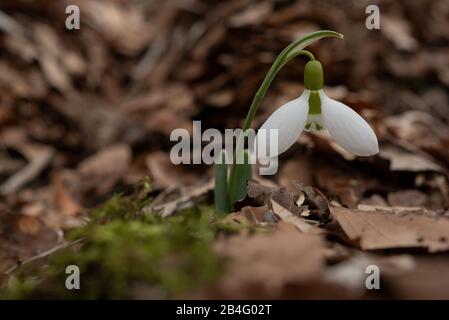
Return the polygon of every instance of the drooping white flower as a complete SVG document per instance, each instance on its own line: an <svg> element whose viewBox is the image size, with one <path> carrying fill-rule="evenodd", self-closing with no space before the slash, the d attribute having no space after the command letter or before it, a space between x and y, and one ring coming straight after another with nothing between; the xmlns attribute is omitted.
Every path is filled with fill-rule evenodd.
<svg viewBox="0 0 449 320"><path fill-rule="evenodd" d="M277 129L277 154L270 153L268 157L274 157L284 152L295 143L303 130L316 130L318 131L327 129L335 142L348 151L358 156L370 156L379 152L378 141L374 132L367 122L354 110L342 103L327 97L322 88L323 84L322 68L320 63L315 60L309 62L306 66L304 74L304 83L306 88L302 94L297 98L285 104L276 110L265 122L259 130L265 129L267 133L271 129ZM274 143L270 139L268 134L258 134L256 140L257 146L270 150L270 143Z"/></svg>

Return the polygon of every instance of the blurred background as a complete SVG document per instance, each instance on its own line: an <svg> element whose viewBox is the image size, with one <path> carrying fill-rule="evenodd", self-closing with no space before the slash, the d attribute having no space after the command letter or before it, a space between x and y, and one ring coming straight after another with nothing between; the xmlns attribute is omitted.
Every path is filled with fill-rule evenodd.
<svg viewBox="0 0 449 320"><path fill-rule="evenodd" d="M297 144L281 157L279 174L269 178L273 183L291 189L295 180L316 187L329 198L353 209L360 205L420 207L445 216L449 203L448 171L449 165L449 2L445 0L373 0L365 1L329 0L267 1L245 0L214 1L192 0L149 1L139 0L0 0L0 208L0 269L9 267L12 260L27 258L54 245L62 231L80 225L85 219L86 209L101 203L117 192L124 191L147 175L151 176L155 192L204 184L213 174L213 168L205 166L173 166L169 160L170 132L177 128L192 129L192 120L201 120L203 128L237 128L241 126L253 96L278 53L293 40L311 31L327 28L344 34L344 40L324 39L308 48L323 65L327 95L350 106L367 119L378 135L381 151L378 156L367 158L355 158L331 142L326 135L309 133L301 136ZM259 126L277 107L299 95L303 89L304 58L297 58L283 69L273 83L256 118L255 127ZM66 7L72 4L78 5L81 12L81 27L78 31L65 29ZM365 8L372 3L380 7L380 29L367 30Z"/></svg>

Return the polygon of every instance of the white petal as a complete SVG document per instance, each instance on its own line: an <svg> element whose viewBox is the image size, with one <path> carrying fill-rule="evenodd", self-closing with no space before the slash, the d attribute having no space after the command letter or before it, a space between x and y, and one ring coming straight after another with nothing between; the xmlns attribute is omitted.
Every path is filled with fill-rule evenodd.
<svg viewBox="0 0 449 320"><path fill-rule="evenodd" d="M340 102L333 100L326 96L321 89L320 94L322 113L325 126L334 140L341 146L348 151L358 156L370 156L379 152L378 141L374 132L368 124L359 114L349 107Z"/></svg>
<svg viewBox="0 0 449 320"><path fill-rule="evenodd" d="M258 151L258 155L261 156L259 148L263 150L264 154L269 157L274 157L284 152L297 141L298 138L305 126L309 109L308 102L309 90L305 90L300 97L285 104L277 109L266 121L259 130L265 129L266 135L261 134L261 131L259 131L256 140ZM278 138L277 143L278 145L277 152L270 152L270 142L269 135L270 129L277 129Z"/></svg>

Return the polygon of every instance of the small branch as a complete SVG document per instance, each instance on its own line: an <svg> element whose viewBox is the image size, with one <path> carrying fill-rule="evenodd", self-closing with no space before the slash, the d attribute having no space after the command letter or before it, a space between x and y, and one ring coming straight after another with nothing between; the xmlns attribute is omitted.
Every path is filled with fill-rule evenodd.
<svg viewBox="0 0 449 320"><path fill-rule="evenodd" d="M65 242L39 254L35 256L21 262L20 261L13 266L4 273L8 275L9 275L16 270L24 265L31 263L40 259L46 258L47 257L53 254L58 251L65 249L77 244L81 243L84 239L82 238L71 242Z"/></svg>

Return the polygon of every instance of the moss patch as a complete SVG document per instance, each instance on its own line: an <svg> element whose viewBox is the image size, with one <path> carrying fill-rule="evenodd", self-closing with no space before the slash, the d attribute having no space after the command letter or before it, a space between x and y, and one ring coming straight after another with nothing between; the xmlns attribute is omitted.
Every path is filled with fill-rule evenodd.
<svg viewBox="0 0 449 320"><path fill-rule="evenodd" d="M141 214L141 208L149 202L147 198L136 194L130 197L115 196L93 213L91 222L83 227L72 231L66 236L70 240L81 240L79 244L63 250L49 257L49 262L39 266L24 266L10 279L8 287L0 294L4 298L74 298L78 299L151 298L174 298L187 291L205 286L217 278L223 269L223 260L214 253L212 245L216 234L219 230L234 231L221 222L214 221L214 212L208 207L186 209L171 217L163 218L155 214ZM65 271L68 265L77 265L80 270L81 290L67 290L64 284L68 275Z"/></svg>

